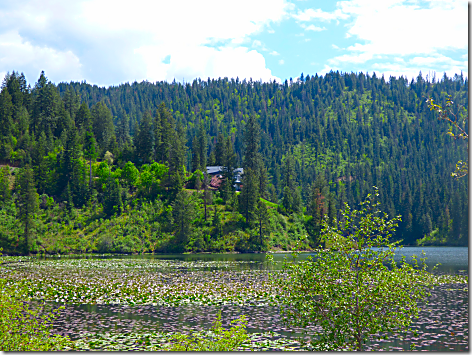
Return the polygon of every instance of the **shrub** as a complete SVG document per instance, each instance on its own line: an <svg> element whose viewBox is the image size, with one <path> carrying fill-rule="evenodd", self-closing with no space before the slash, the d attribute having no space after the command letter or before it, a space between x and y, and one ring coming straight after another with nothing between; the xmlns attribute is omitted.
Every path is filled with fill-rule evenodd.
<svg viewBox="0 0 472 355"><path fill-rule="evenodd" d="M74 347L69 338L51 334L51 323L55 316L58 310L53 311L53 313L42 315L43 309L32 310L27 303L20 299L15 295L28 293L26 289L19 290L7 285L6 280L0 278L0 351L56 351ZM27 286L17 286L25 288Z"/></svg>
<svg viewBox="0 0 472 355"><path fill-rule="evenodd" d="M181 334L175 335L170 341L175 342L171 347L166 349L170 351L236 351L248 339L246 328L247 321L244 315L237 319L231 322L234 326L227 330L222 327L221 318L221 312L220 312L210 331L206 335L201 333L195 333L191 335Z"/></svg>
<svg viewBox="0 0 472 355"><path fill-rule="evenodd" d="M285 260L282 275L272 273L272 279L277 287L276 290L284 307L282 311L287 324L305 328L310 325L318 326L311 343L316 350L362 350L365 342L369 335L378 336L379 332L400 331L407 330L419 310L417 303L428 295L427 288L433 285L432 275L427 272L425 264L419 265L416 260L413 265L407 264L405 260L397 264L394 260L394 251L399 242L390 242L389 240L397 225L399 217L388 220L386 215L377 210L378 203L374 202L374 197L369 194L364 202L362 211L352 210L347 204L342 214L343 218L338 227L331 227L326 219L322 222L322 237L328 249L318 249L316 259L311 258L301 261L296 260L296 252L293 260Z"/></svg>

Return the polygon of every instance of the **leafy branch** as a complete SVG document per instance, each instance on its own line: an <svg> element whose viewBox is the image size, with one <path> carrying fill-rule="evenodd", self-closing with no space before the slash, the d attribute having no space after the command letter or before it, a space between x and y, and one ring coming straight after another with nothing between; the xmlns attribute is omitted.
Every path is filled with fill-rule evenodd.
<svg viewBox="0 0 472 355"><path fill-rule="evenodd" d="M437 111L439 120L445 120L449 122L456 127L459 132L457 135L452 132L452 128L449 128L447 134L455 139L463 139L468 141L468 134L466 129L466 125L468 120L468 112L463 105L459 105L459 114L461 110L465 114L460 114L456 115L453 111L454 103L452 100L452 96L449 94L445 105L443 108L440 104L435 104L433 99L431 97L426 100L426 102L431 111ZM456 164L456 170L450 175L457 178L463 177L468 174L468 161L464 162L460 160ZM467 151L468 149L468 142L467 144Z"/></svg>

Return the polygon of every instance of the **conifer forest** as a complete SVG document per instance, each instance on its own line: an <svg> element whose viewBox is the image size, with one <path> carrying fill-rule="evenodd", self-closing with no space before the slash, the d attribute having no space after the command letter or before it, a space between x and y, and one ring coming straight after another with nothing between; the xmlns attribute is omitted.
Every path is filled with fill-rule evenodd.
<svg viewBox="0 0 472 355"><path fill-rule="evenodd" d="M378 77L374 74L331 72L321 76L302 75L296 80L286 80L282 83L222 78L187 82L133 82L105 88L83 82L51 83L43 71L36 83L28 83L22 73L13 71L7 74L1 85L0 100L0 248L8 255L85 253L206 252L242 252L292 250L299 242L302 250L312 250L322 243L320 236L322 220L326 217L331 224L339 223L345 202L355 207L377 186L382 209L389 217L402 216L393 238L406 246L468 246L468 178L454 179L451 175L458 161L468 159L467 141L452 139L447 133L449 126L426 102L428 98L443 106L450 95L456 115L468 115L468 80L461 75L426 80L421 73L414 79ZM213 176L207 167L218 167L220 173Z"/></svg>

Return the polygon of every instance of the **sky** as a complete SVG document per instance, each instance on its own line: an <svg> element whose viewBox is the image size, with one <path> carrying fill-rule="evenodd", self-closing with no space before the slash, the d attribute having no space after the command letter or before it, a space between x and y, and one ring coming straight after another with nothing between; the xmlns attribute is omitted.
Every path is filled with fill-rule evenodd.
<svg viewBox="0 0 472 355"><path fill-rule="evenodd" d="M0 80L10 71L23 72L33 87L43 69L51 82L83 81L101 86L115 86L125 82L166 81L190 82L197 78L204 80L222 77L281 82L304 75L323 75L329 71L375 73L379 76L416 78L421 70L423 77L440 79L445 72L449 76L462 73L468 78L468 2L461 0L428 0L424 1L384 0L345 0L341 1L293 0L174 0L170 1L116 0L17 0L13 1L0 1Z"/></svg>

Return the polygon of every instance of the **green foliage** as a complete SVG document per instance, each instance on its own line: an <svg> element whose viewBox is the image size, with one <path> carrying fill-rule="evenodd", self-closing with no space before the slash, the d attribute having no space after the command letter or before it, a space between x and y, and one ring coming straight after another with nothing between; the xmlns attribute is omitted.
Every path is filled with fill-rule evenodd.
<svg viewBox="0 0 472 355"><path fill-rule="evenodd" d="M202 172L210 152L210 163L223 166L223 183L218 192L227 206L221 213L222 236L207 241L211 221L199 210L192 224L195 234L187 241L199 239L204 247L234 249L239 235L254 238L256 203L248 203L246 192L256 190L259 196L281 204L278 210L289 218L272 217L265 235L269 248L290 248L297 237L309 234L312 246L319 243L322 215L339 218L344 203L357 204L373 184L380 187L380 199L388 215L403 215L395 236L406 245L416 245L418 239L425 238L425 243L436 245L468 245L468 186L465 179L451 180L449 174L457 161L466 161L466 145L463 139L452 142L445 137L443 123L433 119L438 113L422 97L429 97L452 120L467 133L468 120L462 107L467 108L468 81L460 76L427 83L420 75L409 83L403 78L392 78L387 81L374 75L332 72L321 76L313 76L288 84L235 81L226 78L204 82L197 80L188 89L183 84L162 82L125 84L103 89L84 83L61 83L56 86L42 72L33 89L28 88L23 74L7 74L0 92L0 162L11 167L32 165L36 190L58 202L73 201L74 207L67 203L68 214L58 205L55 217L47 216L54 208L42 210L34 228L41 229L37 245L41 251L41 237L49 242L55 240L58 248L86 247L72 240L71 235L80 240L77 224L89 226L97 219L115 220L103 214L99 206L105 201L108 176L120 180L123 208L136 209L143 202L162 201L168 210L182 188L199 187L188 183L186 170L192 167L192 153L196 152ZM239 195L234 192L234 169L238 167L253 167L254 183ZM323 207L315 214L308 186L322 175L327 181L321 193ZM3 245L16 248L17 228L5 229ZM1 207L5 223L10 226L18 214L5 216L12 211L9 202ZM161 225L165 233L158 236L165 242L173 232L171 220ZM124 249L143 248L127 236L122 236ZM18 195L1 183L0 189L18 204ZM106 155L107 167L95 162L96 157ZM154 173L153 160L167 171ZM467 138L463 132L451 132L455 138ZM212 203L205 198L204 210L211 210ZM253 240L246 247L261 249ZM141 167L143 156L151 166ZM248 223L241 223L239 208ZM91 248L96 248L96 240L92 238ZM455 104L445 93L453 94ZM122 239L112 233L111 239ZM48 243L47 250L55 249Z"/></svg>
<svg viewBox="0 0 472 355"><path fill-rule="evenodd" d="M55 315L54 313L43 315L41 314L42 308L33 310L22 300L15 296L16 290L10 289L6 284L6 280L0 280L0 350L5 351L56 351L70 349L74 346L69 338L51 334L51 323Z"/></svg>
<svg viewBox="0 0 472 355"><path fill-rule="evenodd" d="M379 195L376 189L374 196L370 195L361 204L362 210L352 210L347 203L338 226L330 226L326 217L322 223L322 237L328 249L318 249L316 257L297 262L295 252L293 260L284 260L283 277L273 274L273 279L279 290L282 303L286 305L283 312L286 322L291 325L305 327L312 325L321 326L312 340L312 346L327 350L362 350L368 335L375 335L382 332L407 330L414 317L418 315L418 301L424 301L428 289L434 282L424 263L411 265L403 259L399 264L393 260L398 243L389 241L401 217L390 219L378 210L379 203L374 201Z"/></svg>
<svg viewBox="0 0 472 355"><path fill-rule="evenodd" d="M34 225L35 213L38 207L38 198L34 184L32 169L27 165L21 172L18 181L19 201L18 199L19 209L19 218L23 226L23 238L22 242L24 253L29 254Z"/></svg>
<svg viewBox="0 0 472 355"><path fill-rule="evenodd" d="M139 171L135 166L133 162L129 161L125 164L125 165L123 169L121 177L126 186L131 187L135 187L137 183L139 175Z"/></svg>
<svg viewBox="0 0 472 355"><path fill-rule="evenodd" d="M0 167L0 204L2 204L8 201L10 197L9 178L10 174L8 166L2 166L4 167Z"/></svg>
<svg viewBox="0 0 472 355"><path fill-rule="evenodd" d="M0 278L0 351L54 351L70 349L73 345L69 338L51 334L52 326L52 322L59 310L44 314L44 305L36 309L32 309L21 295L28 293L27 286L11 287L6 280Z"/></svg>
<svg viewBox="0 0 472 355"><path fill-rule="evenodd" d="M469 116L468 111L464 106L460 105L454 109L454 103L450 94L447 99L444 107L434 103L434 99L430 97L426 101L430 110L437 112L440 120L444 120L450 122L456 129L459 133L454 134L450 127L447 134L455 139L459 139L468 140L467 124ZM461 178L468 174L468 161L464 162L460 160L456 163L456 170L450 175L456 178ZM467 143L467 151L468 149L468 141Z"/></svg>
<svg viewBox="0 0 472 355"><path fill-rule="evenodd" d="M175 232L176 237L179 244L185 245L190 236L192 232L192 221L195 217L196 202L196 198L194 194L190 194L187 190L181 190L177 195L172 205L172 210Z"/></svg>
<svg viewBox="0 0 472 355"><path fill-rule="evenodd" d="M103 208L104 213L108 216L110 216L115 213L119 214L122 209L122 200L121 187L118 180L111 177L109 177L107 181L106 186L104 197Z"/></svg>
<svg viewBox="0 0 472 355"><path fill-rule="evenodd" d="M230 323L236 324L226 331L222 326L221 319L221 311L206 337L199 334L185 335L187 334L178 334L171 338L172 346L166 349L170 351L236 351L249 339L245 328L247 323L246 319L244 315L233 321Z"/></svg>
<svg viewBox="0 0 472 355"><path fill-rule="evenodd" d="M244 170L243 181L243 187L241 192L238 197L239 197L239 207L241 212L246 219L246 224L250 226L255 219L255 215L258 199L259 201L259 193L257 181L257 174L252 168L248 168Z"/></svg>

